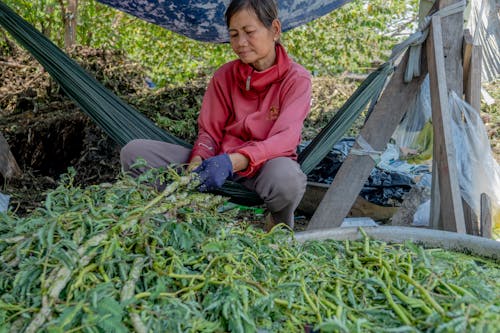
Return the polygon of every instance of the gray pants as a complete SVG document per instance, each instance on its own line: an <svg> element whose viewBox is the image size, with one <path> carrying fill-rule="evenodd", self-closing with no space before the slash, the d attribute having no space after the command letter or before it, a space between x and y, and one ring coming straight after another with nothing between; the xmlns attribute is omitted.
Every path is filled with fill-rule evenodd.
<svg viewBox="0 0 500 333"><path fill-rule="evenodd" d="M283 157L279 157L267 161L264 165L254 177L250 178L235 177L235 180L250 190L254 191L261 197L272 216L275 223L285 223L293 228L294 222L294 212L301 200L306 188L306 176L301 170L299 164L295 161L289 158ZM130 142L122 148L120 156L122 166L124 171L136 176L145 171L144 169L131 169L131 165L135 162L137 158L142 158L147 161L149 167L153 168L164 167L171 164L183 164L187 163L190 155L190 149L177 145L153 140L137 139Z"/></svg>

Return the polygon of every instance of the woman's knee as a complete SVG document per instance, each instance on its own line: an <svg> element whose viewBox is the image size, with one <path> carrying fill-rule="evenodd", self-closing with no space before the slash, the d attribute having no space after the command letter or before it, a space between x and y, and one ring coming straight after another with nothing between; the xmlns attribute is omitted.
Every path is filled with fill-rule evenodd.
<svg viewBox="0 0 500 333"><path fill-rule="evenodd" d="M121 164L125 170L128 170L132 164L136 162L137 159L143 151L144 147L144 139L134 139L129 142L124 146L122 148L120 152L120 160Z"/></svg>
<svg viewBox="0 0 500 333"><path fill-rule="evenodd" d="M285 201L294 202L301 199L305 191L307 183L307 178L305 174L299 170L300 171L287 172L289 173L284 172L277 180L277 191L279 191L281 196Z"/></svg>
<svg viewBox="0 0 500 333"><path fill-rule="evenodd" d="M301 170L299 165L293 160L286 158L280 158L275 160L269 161L271 163L266 173L267 173L265 181L272 183L272 192L274 197L279 196L283 201L295 202L301 198L305 191L307 183L307 177Z"/></svg>
<svg viewBox="0 0 500 333"><path fill-rule="evenodd" d="M120 155L120 161L125 171L128 171L133 164L140 158L146 162L145 166L139 169L144 171L148 168L154 168L165 167L171 164L182 164L187 162L190 154L190 149L182 146L161 141L144 139L136 139L131 141L122 148Z"/></svg>

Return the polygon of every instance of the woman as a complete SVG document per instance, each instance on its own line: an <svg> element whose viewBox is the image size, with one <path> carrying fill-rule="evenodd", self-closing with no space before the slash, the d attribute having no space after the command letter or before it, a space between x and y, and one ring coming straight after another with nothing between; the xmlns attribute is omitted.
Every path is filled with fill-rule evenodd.
<svg viewBox="0 0 500 333"><path fill-rule="evenodd" d="M198 136L192 150L172 144L149 140L133 140L121 150L121 160L124 170L136 175L145 170L131 170L130 167L138 157L144 158L150 167L160 167L173 163L178 164L189 163L188 169L198 173L200 177L200 191L207 191L221 187L226 179L231 179L256 192L264 201L274 224L285 223L293 228L293 214L303 195L306 185L306 178L296 160L296 148L299 143L304 120L310 109L311 82L309 73L301 66L292 61L279 41L282 26L278 19L277 6L273 0L232 0L225 14L232 49L239 58L222 66L213 76L205 93L198 121Z"/></svg>

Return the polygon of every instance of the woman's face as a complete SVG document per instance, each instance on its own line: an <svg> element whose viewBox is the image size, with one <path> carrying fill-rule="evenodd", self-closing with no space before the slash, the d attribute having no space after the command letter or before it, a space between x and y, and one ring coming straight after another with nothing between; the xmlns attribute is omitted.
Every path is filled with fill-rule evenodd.
<svg viewBox="0 0 500 333"><path fill-rule="evenodd" d="M270 67L274 64L276 56L275 49L275 43L278 39L281 31L281 26L279 20L274 20L270 28L265 27L263 23L258 18L254 11L250 9L244 9L235 13L230 19L229 29L230 43L233 50L243 62L249 64L257 70L262 71Z"/></svg>

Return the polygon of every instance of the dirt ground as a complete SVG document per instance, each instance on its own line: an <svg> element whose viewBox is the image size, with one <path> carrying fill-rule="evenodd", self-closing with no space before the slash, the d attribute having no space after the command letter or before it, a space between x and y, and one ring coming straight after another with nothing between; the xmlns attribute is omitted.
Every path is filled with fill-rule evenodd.
<svg viewBox="0 0 500 333"><path fill-rule="evenodd" d="M82 186L113 181L119 173L119 147L72 102L36 61L20 48L12 47L0 50L0 131L9 143L12 152L23 173L18 179L5 179L0 175L1 186L0 191L11 196L11 207L19 215L27 214L42 204L46 191L56 187L59 175L67 171L69 166L77 170L77 183ZM148 88L144 80L145 72L140 66L127 60L123 55L104 50L77 48L71 52L71 56L108 88L173 134L190 142L194 141L196 115L208 78L202 78L179 87L169 87L153 91ZM332 116L335 111L354 91L359 82L348 75L329 78L313 78L313 102L311 115L305 123L304 138L311 139ZM484 106L482 116L487 127L493 151L498 160L500 153L500 82L485 87L497 101L494 105ZM299 229L307 221L298 218ZM354 126L361 127L362 119Z"/></svg>

